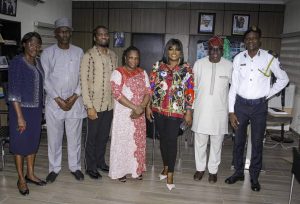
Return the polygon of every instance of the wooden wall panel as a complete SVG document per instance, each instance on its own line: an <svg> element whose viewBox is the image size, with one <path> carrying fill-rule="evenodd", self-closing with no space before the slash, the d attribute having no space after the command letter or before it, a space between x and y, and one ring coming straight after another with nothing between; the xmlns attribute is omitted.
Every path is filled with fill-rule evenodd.
<svg viewBox="0 0 300 204"><path fill-rule="evenodd" d="M168 10L169 8L173 9L171 8L176 9L190 9L190 2L167 2L167 6Z"/></svg>
<svg viewBox="0 0 300 204"><path fill-rule="evenodd" d="M191 9L198 10L224 10L224 3L211 3L195 2L191 2Z"/></svg>
<svg viewBox="0 0 300 204"><path fill-rule="evenodd" d="M132 2L130 1L110 1L109 4L109 8L113 9L114 8L131 8L132 6Z"/></svg>
<svg viewBox="0 0 300 204"><path fill-rule="evenodd" d="M72 8L75 9L79 9L88 8L92 9L93 7L93 2L91 1L72 1Z"/></svg>
<svg viewBox="0 0 300 204"><path fill-rule="evenodd" d="M109 3L108 1L94 1L94 9L101 8L106 8L107 10Z"/></svg>
<svg viewBox="0 0 300 204"><path fill-rule="evenodd" d="M72 14L73 27L75 31L86 31L90 32L92 30L93 26L93 9L73 9Z"/></svg>
<svg viewBox="0 0 300 204"><path fill-rule="evenodd" d="M127 32L131 32L131 9L110 9L109 16L109 27L110 31L118 31Z"/></svg>
<svg viewBox="0 0 300 204"><path fill-rule="evenodd" d="M92 37L92 33L82 32L73 32L72 37L72 42L73 44L82 48L84 52L88 50L88 49L92 47L93 41Z"/></svg>
<svg viewBox="0 0 300 204"><path fill-rule="evenodd" d="M136 9L132 10L132 32L143 33L165 33L165 22L166 10L164 9Z"/></svg>
<svg viewBox="0 0 300 204"><path fill-rule="evenodd" d="M250 19L249 26L254 25L258 25L258 12L245 12L229 11L225 11L224 20L224 26L223 35L231 36L232 30L232 20L233 14L241 14L250 15Z"/></svg>
<svg viewBox="0 0 300 204"><path fill-rule="evenodd" d="M150 8L154 9L159 8L157 9L162 8L166 8L166 2L149 1L132 1L132 8L137 9L146 8Z"/></svg>
<svg viewBox="0 0 300 204"><path fill-rule="evenodd" d="M227 3L229 4L225 4L225 10L240 11L258 11L259 9L259 4L250 4L234 3Z"/></svg>
<svg viewBox="0 0 300 204"><path fill-rule="evenodd" d="M94 23L93 28L94 28L99 25L102 25L108 27L109 23L108 25L108 10L106 9L94 9L94 13L93 17Z"/></svg>
<svg viewBox="0 0 300 204"><path fill-rule="evenodd" d="M166 33L185 34L189 34L190 15L190 11L188 10L170 9L168 11L167 9L166 24Z"/></svg>
<svg viewBox="0 0 300 204"><path fill-rule="evenodd" d="M263 37L280 37L281 33L282 35L284 20L284 13L266 12L260 12L259 15L259 25L258 23L259 28L261 28Z"/></svg>
<svg viewBox="0 0 300 204"><path fill-rule="evenodd" d="M278 12L284 12L285 8L285 5L275 4L276 5L265 4L261 4L259 8L259 11L263 11Z"/></svg>

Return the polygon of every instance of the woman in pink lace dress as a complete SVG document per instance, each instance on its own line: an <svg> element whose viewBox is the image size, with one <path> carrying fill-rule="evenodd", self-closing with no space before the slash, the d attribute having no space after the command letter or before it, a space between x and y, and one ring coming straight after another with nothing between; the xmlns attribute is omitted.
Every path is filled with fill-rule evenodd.
<svg viewBox="0 0 300 204"><path fill-rule="evenodd" d="M146 72L142 69L138 67L140 53L138 49L132 46L123 51L123 66L119 67L113 72L110 80L114 99L114 113L112 125L112 133L110 153L110 165L109 176L113 179L118 179L122 182L126 182L126 175L130 173L133 178L142 179L142 173L146 170L145 159L146 137L146 126L144 112L146 106L150 98L149 80Z"/></svg>

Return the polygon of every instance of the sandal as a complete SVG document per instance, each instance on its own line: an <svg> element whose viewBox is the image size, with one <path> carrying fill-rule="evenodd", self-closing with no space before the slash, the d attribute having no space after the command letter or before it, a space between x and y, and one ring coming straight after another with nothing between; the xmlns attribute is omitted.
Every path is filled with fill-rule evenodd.
<svg viewBox="0 0 300 204"><path fill-rule="evenodd" d="M126 176L124 176L118 179L119 181L124 183L125 181L126 183Z"/></svg>

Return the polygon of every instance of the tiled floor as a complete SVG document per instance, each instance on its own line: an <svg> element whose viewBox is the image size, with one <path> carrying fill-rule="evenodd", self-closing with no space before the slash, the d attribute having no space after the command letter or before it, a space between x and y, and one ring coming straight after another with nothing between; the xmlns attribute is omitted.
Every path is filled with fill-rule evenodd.
<svg viewBox="0 0 300 204"><path fill-rule="evenodd" d="M213 204L248 204L253 203L257 204L262 203L283 204L288 203L291 177L291 163L292 153L291 146L297 145L297 141L293 144L287 145L283 148L268 139L265 145L264 152L264 170L261 174L260 180L262 188L261 192L253 192L250 187L248 172L246 171L246 177L245 181L230 185L224 183L225 178L229 176L234 172L231 170L232 150L232 142L230 137L225 138L222 156L222 162L219 169L218 182L215 184L209 184L207 180L208 176L206 173L202 181L197 182L192 179L195 170L194 155L194 149L188 142L184 142L184 136L181 140L181 159L179 159L179 154L176 167L175 178L176 189L169 192L166 187L165 182L161 181L157 177L162 167L159 149L159 141L156 142L154 164L152 167L152 139L147 139L147 147L148 169L144 176L143 182L132 179L128 179L126 183L122 183L109 178L106 173L102 173L103 177L102 180L93 180L86 176L84 181L80 182L76 181L69 171L67 165L65 141L64 144L63 167L55 183L40 187L29 184L30 192L29 196L24 197L18 193L16 186L17 177L12 156L7 156L7 162L3 171L0 171L0 204L14 204L19 203L26 204L57 203L55 204L66 203L91 204L95 203L112 204L134 203L143 204L154 204L169 203L176 204L183 203L190 204L194 203ZM35 171L38 176L45 178L48 172L47 147L46 135L43 133L41 144L37 158ZM300 187L299 183L295 182L293 198L293 204L300 204Z"/></svg>

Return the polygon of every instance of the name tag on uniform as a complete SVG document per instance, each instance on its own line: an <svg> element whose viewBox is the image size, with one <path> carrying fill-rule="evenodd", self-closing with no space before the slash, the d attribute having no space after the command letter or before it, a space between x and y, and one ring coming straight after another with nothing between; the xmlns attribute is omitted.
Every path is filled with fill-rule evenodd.
<svg viewBox="0 0 300 204"><path fill-rule="evenodd" d="M224 79L228 79L230 77L226 76L219 76L219 78Z"/></svg>
<svg viewBox="0 0 300 204"><path fill-rule="evenodd" d="M246 64L240 64L240 66L246 66Z"/></svg>

